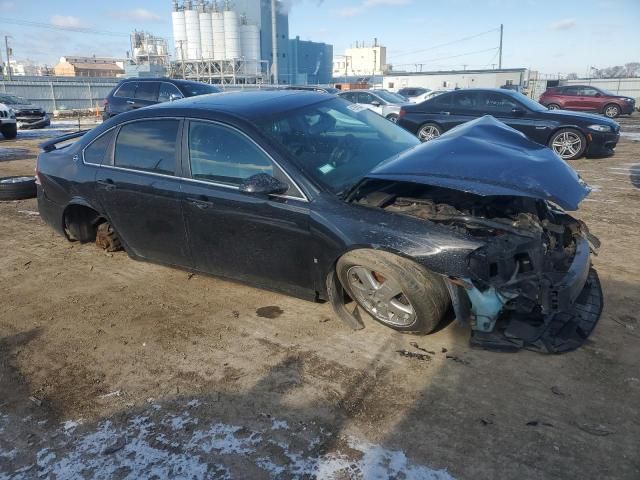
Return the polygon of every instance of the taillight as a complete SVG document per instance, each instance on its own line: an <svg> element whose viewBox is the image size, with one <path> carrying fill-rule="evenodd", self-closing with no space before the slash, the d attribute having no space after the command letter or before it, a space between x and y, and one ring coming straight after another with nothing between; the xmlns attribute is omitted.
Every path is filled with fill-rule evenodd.
<svg viewBox="0 0 640 480"><path fill-rule="evenodd" d="M403 118L406 114L406 110L403 108L401 108L399 114L399 118Z"/></svg>

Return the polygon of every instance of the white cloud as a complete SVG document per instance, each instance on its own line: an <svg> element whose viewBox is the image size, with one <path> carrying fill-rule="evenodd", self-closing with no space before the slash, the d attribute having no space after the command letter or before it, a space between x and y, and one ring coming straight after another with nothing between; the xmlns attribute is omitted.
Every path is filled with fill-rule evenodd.
<svg viewBox="0 0 640 480"><path fill-rule="evenodd" d="M159 15L149 10L142 8L137 8L137 9L117 11L111 12L109 15L114 18L121 20L133 22L140 22L153 23L162 22L163 18Z"/></svg>
<svg viewBox="0 0 640 480"><path fill-rule="evenodd" d="M575 27L577 22L575 18L566 18L568 19L563 19L553 23L548 26L552 30L560 31L564 30L568 30Z"/></svg>
<svg viewBox="0 0 640 480"><path fill-rule="evenodd" d="M51 24L55 26L66 28L77 28L83 26L83 22L79 18L72 16L55 15L51 17Z"/></svg>
<svg viewBox="0 0 640 480"><path fill-rule="evenodd" d="M351 17L362 14L367 10L371 8L379 7L384 6L397 6L410 4L413 0L363 0L360 4L355 6L342 8L336 11L337 15L343 17Z"/></svg>

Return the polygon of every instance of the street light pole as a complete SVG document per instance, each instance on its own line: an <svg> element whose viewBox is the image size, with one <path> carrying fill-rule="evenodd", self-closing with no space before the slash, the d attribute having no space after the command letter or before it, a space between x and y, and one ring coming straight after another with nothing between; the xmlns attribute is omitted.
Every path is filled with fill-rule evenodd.
<svg viewBox="0 0 640 480"><path fill-rule="evenodd" d="M502 70L502 63L503 43L503 24L501 24L500 27L500 33L499 52L499 61L498 68Z"/></svg>

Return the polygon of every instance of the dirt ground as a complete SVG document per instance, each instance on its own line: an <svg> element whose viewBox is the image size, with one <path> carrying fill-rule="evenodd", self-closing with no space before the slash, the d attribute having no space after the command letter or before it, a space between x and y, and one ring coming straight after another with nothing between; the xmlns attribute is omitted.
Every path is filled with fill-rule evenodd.
<svg viewBox="0 0 640 480"><path fill-rule="evenodd" d="M469 349L468 330L453 323L434 334L420 337L401 335L372 322L356 333L337 320L328 304L315 304L222 280L131 260L125 253L106 254L92 245L71 244L40 221L35 200L0 203L0 479L45 478L256 478L577 479L640 479L640 121L639 113L620 120L624 134L614 157L570 162L595 189L577 213L604 244L594 262L606 291L603 317L585 346L572 353L554 356L526 352L499 354ZM0 141L0 176L33 173L38 141L49 132L22 133L16 141ZM403 357L398 350L420 352L415 345L430 352L425 360Z"/></svg>

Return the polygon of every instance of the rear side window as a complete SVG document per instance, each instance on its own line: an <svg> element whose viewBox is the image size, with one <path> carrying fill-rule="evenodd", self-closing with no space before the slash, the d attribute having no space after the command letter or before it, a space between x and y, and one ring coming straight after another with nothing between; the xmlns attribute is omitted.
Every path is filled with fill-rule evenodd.
<svg viewBox="0 0 640 480"><path fill-rule="evenodd" d="M441 94L436 96L429 100L429 105L431 105L439 107L450 107L452 103L452 99L453 95L451 94Z"/></svg>
<svg viewBox="0 0 640 480"><path fill-rule="evenodd" d="M169 119L142 121L126 124L121 127L116 142L114 160L115 166L120 167L169 175L174 175L176 168L176 147L179 124L178 120Z"/></svg>
<svg viewBox="0 0 640 480"><path fill-rule="evenodd" d="M130 98L134 98L137 84L137 82L124 82L120 87L115 93L114 96L117 97Z"/></svg>
<svg viewBox="0 0 640 480"><path fill-rule="evenodd" d="M158 99L159 82L141 82L138 86L135 94L135 98L140 100L151 101L157 101Z"/></svg>
<svg viewBox="0 0 640 480"><path fill-rule="evenodd" d="M234 130L216 124L192 121L189 130L189 150L192 178L202 180L209 180L237 187L245 179L262 172L273 176L274 171L272 162L263 151L247 138Z"/></svg>
<svg viewBox="0 0 640 480"><path fill-rule="evenodd" d="M97 165L101 165L105 158L105 156L109 150L112 144L113 138L115 134L115 130L111 130L92 142L89 146L85 148L83 154L84 162Z"/></svg>
<svg viewBox="0 0 640 480"><path fill-rule="evenodd" d="M182 94L175 85L165 82L161 82L158 98L158 102L166 102L172 100L172 95L174 100L178 99L183 98Z"/></svg>
<svg viewBox="0 0 640 480"><path fill-rule="evenodd" d="M480 108L480 100L478 92L472 92L458 91L453 97L453 106L459 109L464 110L476 110Z"/></svg>

